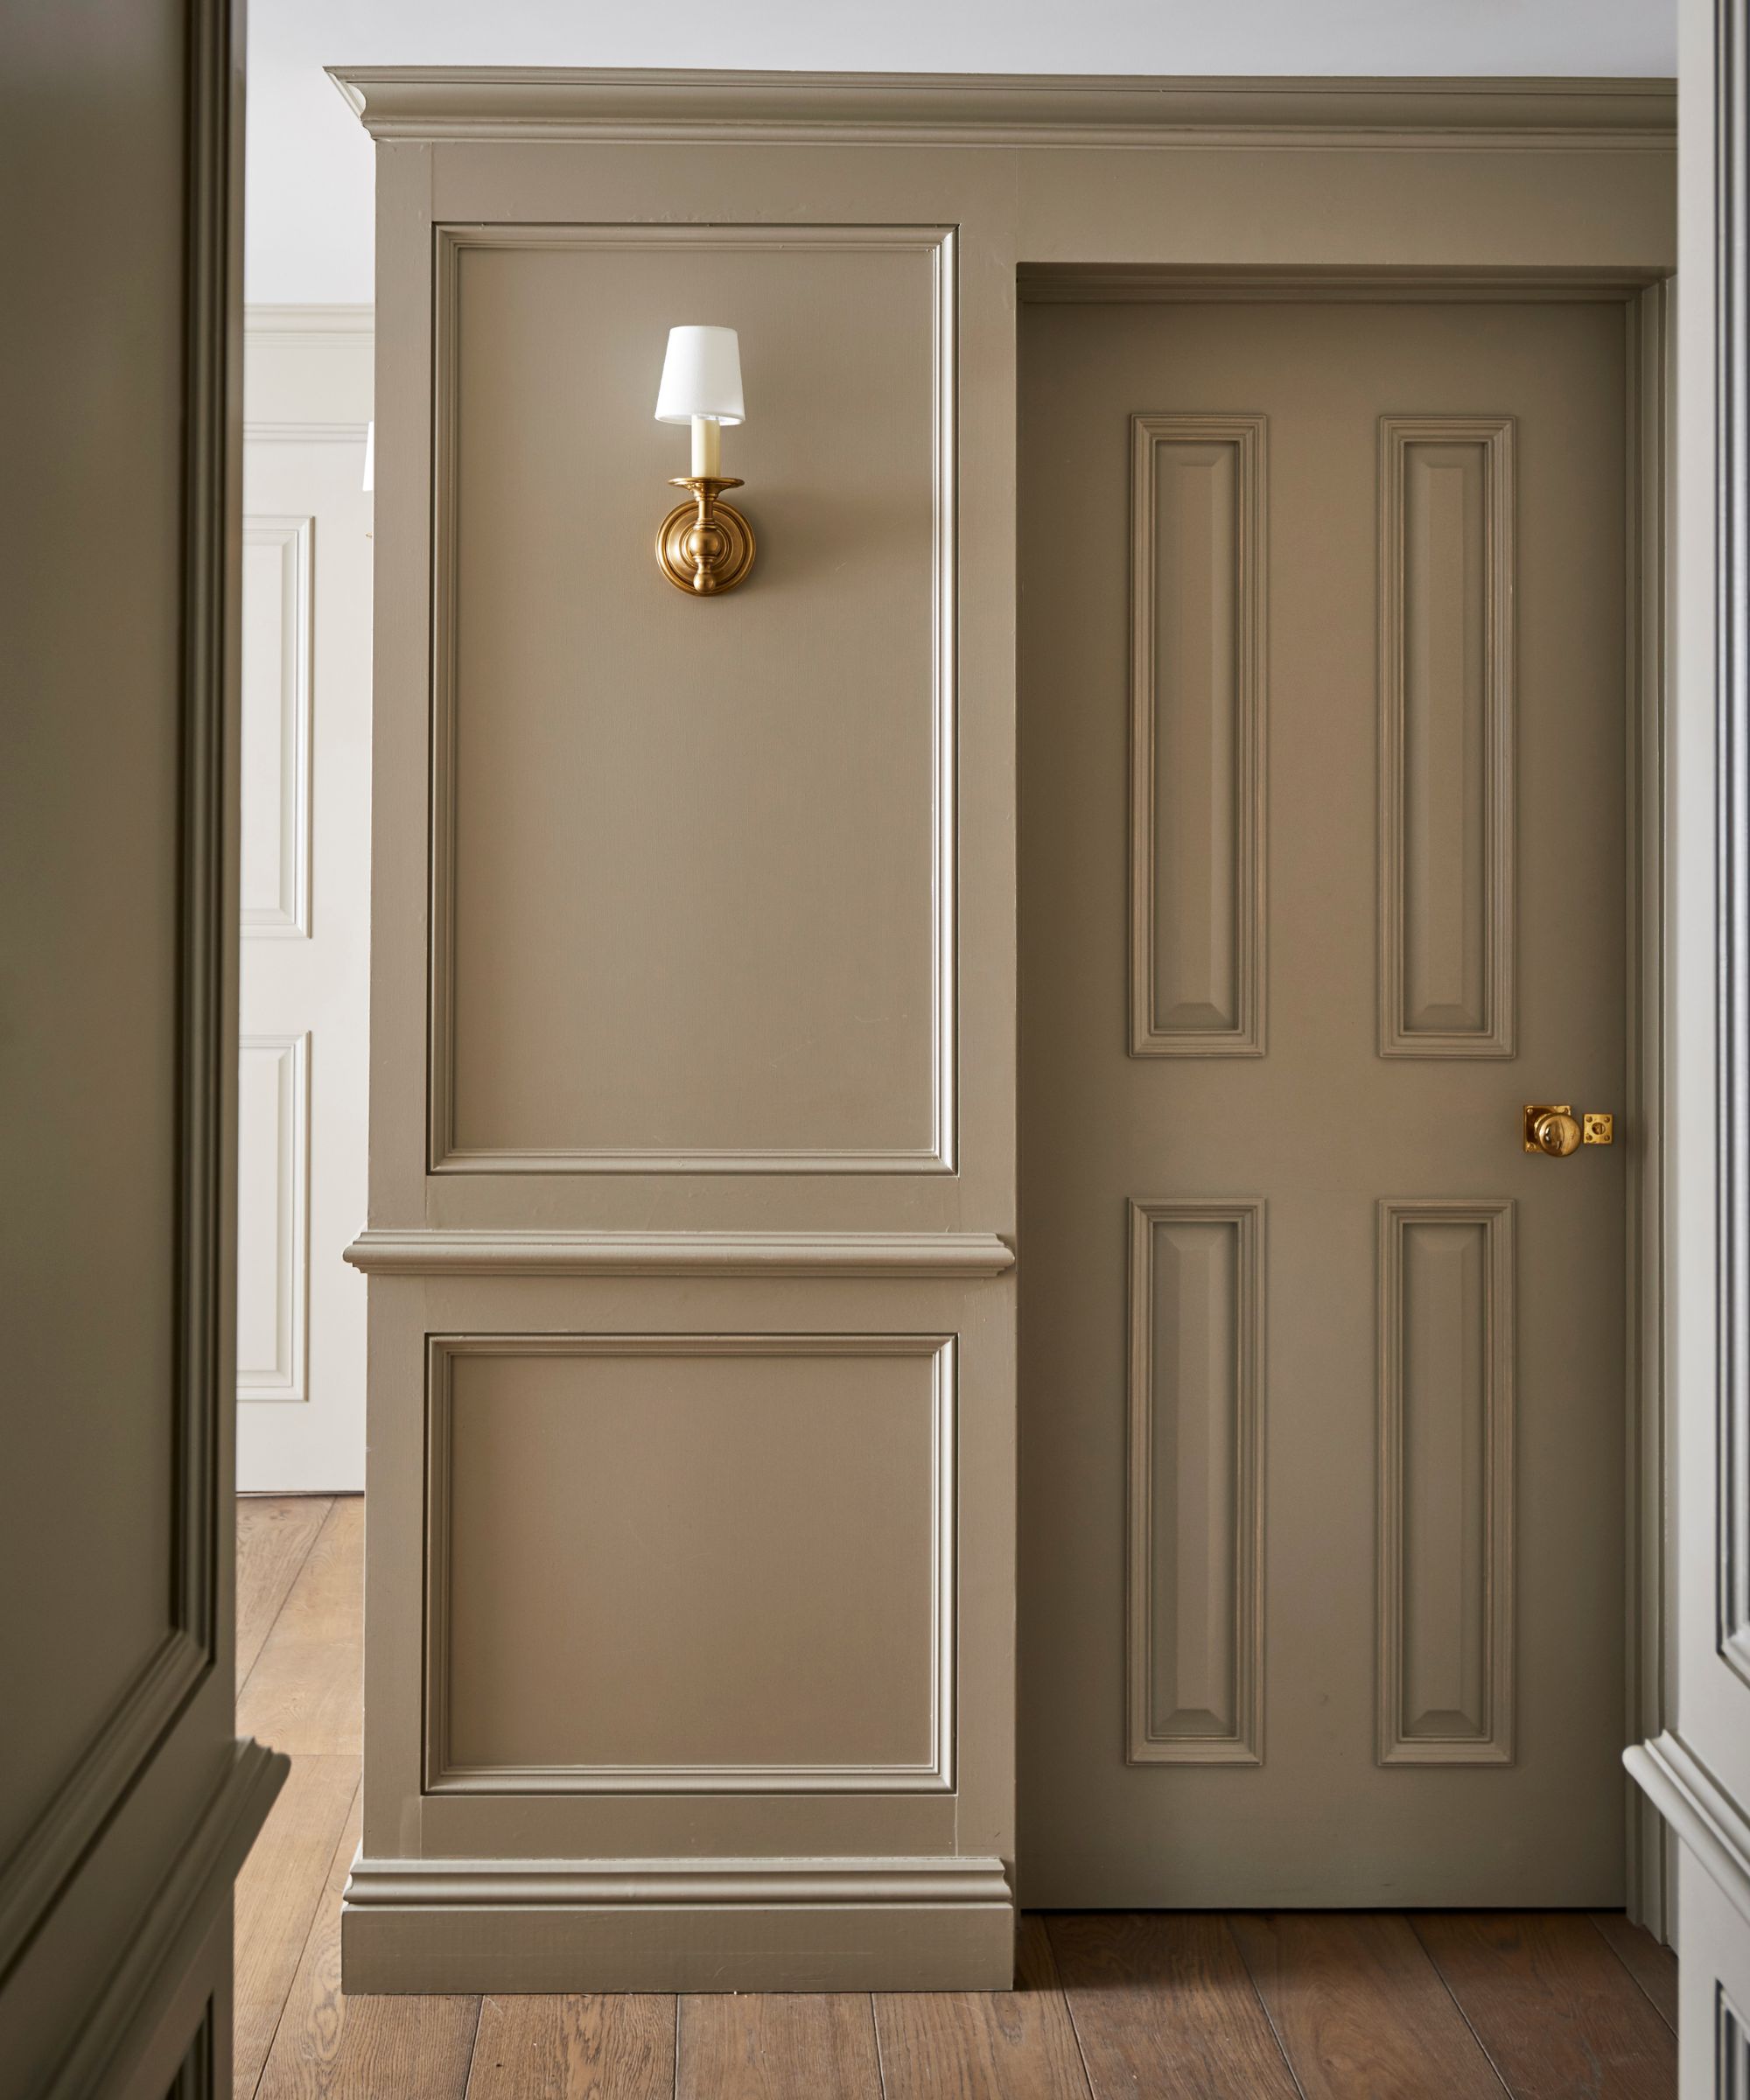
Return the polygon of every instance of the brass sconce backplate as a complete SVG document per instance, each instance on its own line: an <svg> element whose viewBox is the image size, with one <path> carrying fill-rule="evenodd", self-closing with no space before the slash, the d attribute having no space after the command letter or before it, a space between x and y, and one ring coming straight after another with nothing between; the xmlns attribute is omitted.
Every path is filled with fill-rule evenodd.
<svg viewBox="0 0 1750 2100"><path fill-rule="evenodd" d="M692 596L717 595L737 586L751 570L755 553L754 533L741 513L719 499L723 489L743 485L738 478L676 478L672 485L692 491L692 500L676 506L663 521L656 537L656 555L663 573L675 586Z"/></svg>

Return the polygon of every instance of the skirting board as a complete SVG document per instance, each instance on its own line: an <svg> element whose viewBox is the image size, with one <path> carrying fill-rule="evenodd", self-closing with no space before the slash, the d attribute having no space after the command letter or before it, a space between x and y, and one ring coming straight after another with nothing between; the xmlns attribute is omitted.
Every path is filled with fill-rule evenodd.
<svg viewBox="0 0 1750 2100"><path fill-rule="evenodd" d="M1002 1862L982 1858L824 1860L688 1860L575 1862L374 1860L356 1863L342 1911L342 1985L348 1993L423 1994L1009 1990L1013 1984L1015 1907Z"/></svg>

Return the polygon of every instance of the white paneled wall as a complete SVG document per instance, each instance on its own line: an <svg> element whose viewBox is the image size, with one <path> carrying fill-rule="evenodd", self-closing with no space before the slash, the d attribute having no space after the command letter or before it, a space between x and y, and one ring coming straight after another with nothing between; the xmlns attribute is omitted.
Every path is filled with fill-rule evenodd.
<svg viewBox="0 0 1750 2100"><path fill-rule="evenodd" d="M368 934L372 498L361 488L365 435L372 407L374 339L368 307L251 308L246 334L242 682L242 931L238 1160L238 1482L245 1491L349 1490L364 1485L364 1283L340 1256L365 1216Z"/></svg>

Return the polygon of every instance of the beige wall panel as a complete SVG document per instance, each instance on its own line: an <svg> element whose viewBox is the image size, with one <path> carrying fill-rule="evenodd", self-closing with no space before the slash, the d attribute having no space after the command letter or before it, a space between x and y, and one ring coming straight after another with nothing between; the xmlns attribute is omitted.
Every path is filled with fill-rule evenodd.
<svg viewBox="0 0 1750 2100"><path fill-rule="evenodd" d="M1131 1313L1128 1725L1129 1762L1255 1764L1262 1760L1263 1645L1262 1642L1263 1203L1131 1202L1130 1208Z"/></svg>
<svg viewBox="0 0 1750 2100"><path fill-rule="evenodd" d="M621 239L588 234L443 245L439 276L439 510L438 867L434 970L434 1164L462 1167L888 1168L951 1164L952 717L951 250L928 231L721 230L677 238L628 228ZM695 602L665 583L648 544L687 459L684 437L650 414L668 325L704 314L740 331L751 423L728 438L726 466L743 469L760 557L751 584L723 601Z"/></svg>
<svg viewBox="0 0 1750 2100"><path fill-rule="evenodd" d="M580 1339L558 1335L434 1342L430 1434L430 1785L483 1790L890 1791L952 1785L953 1343L945 1338L728 1336Z"/></svg>
<svg viewBox="0 0 1750 2100"><path fill-rule="evenodd" d="M368 1474L367 1616L375 1638L368 1660L364 1849L367 1858L517 1858L1006 1854L1012 1845L1012 1584L1006 1572L1013 1550L1012 1281L795 1280L684 1275L673 1278L387 1277L371 1279L371 1390L384 1398L374 1413ZM427 1791L426 1585L422 1572L427 1522L424 1392L434 1336L466 1336L493 1362L525 1335L559 1335L558 1372L581 1379L591 1352L631 1334L704 1352L696 1365L680 1362L689 1391L755 1390L747 1366L724 1357L723 1336L791 1337L823 1392L842 1370L872 1381L882 1401L921 1418L934 1337L952 1337L954 1452L953 1791L926 1784L864 1793L831 1785L782 1792L627 1790L587 1780L581 1790L519 1792L463 1785ZM854 1480L862 1465L858 1436L847 1432L834 1444L834 1465ZM934 1543L927 1527L901 1579L920 1586ZM662 1497L639 1496L639 1513L659 1530L665 1522ZM533 1650L542 1670L554 1667L548 1641ZM552 1639L558 1615L542 1606L541 1623Z"/></svg>
<svg viewBox="0 0 1750 2100"><path fill-rule="evenodd" d="M1382 1056L1508 1057L1515 1049L1514 426L1511 418L1386 418L1380 427L1381 778L1380 1052Z"/></svg>
<svg viewBox="0 0 1750 2100"><path fill-rule="evenodd" d="M1060 148L1016 153L1019 254L1032 263L1166 265L1194 269L1551 269L1664 273L1675 267L1674 158L1668 133L1655 144L1555 152L1448 141L1371 149L1334 140L1312 147L1252 137L1246 151L1206 150L1186 139L1127 155L1122 180L1116 180L1110 151Z"/></svg>
<svg viewBox="0 0 1750 2100"><path fill-rule="evenodd" d="M1380 1205L1380 1631L1378 1758L1382 1764L1511 1764L1514 1755L1515 1266L1512 1202L1385 1201Z"/></svg>
<svg viewBox="0 0 1750 2100"><path fill-rule="evenodd" d="M1132 418L1132 882L1131 1045L1134 1054L1261 1054L1264 1046L1264 868L1263 688L1264 643L1264 424L1259 416L1136 415Z"/></svg>

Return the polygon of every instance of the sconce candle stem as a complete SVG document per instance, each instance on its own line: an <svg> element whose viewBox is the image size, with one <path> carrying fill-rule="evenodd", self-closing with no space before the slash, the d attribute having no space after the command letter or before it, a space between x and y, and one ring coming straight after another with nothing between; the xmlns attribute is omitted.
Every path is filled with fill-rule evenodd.
<svg viewBox="0 0 1750 2100"><path fill-rule="evenodd" d="M670 485L690 491L692 500L676 506L663 522L657 536L656 553L662 571L676 586L696 596L716 595L736 586L747 574L754 556L754 536L744 516L732 506L720 500L723 490L742 485L740 478L704 475L674 479Z"/></svg>

